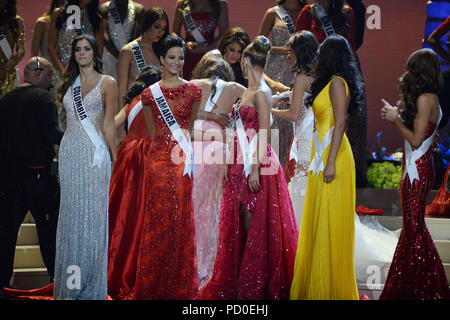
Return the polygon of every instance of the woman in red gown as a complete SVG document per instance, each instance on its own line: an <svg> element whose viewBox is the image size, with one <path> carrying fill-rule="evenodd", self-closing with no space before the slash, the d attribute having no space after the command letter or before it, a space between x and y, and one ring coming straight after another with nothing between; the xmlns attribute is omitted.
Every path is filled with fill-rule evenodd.
<svg viewBox="0 0 450 320"><path fill-rule="evenodd" d="M192 181L183 146L174 137L180 139L179 135L173 136L168 124L175 119L181 129L191 131L200 105L201 93L200 87L179 77L184 63L185 49L182 39L177 36L168 36L163 40L160 59L163 67L163 79L142 92L142 103L147 126L151 139L148 149L148 168L146 174L148 178L145 187L145 213L142 220L142 229L137 257L137 267L134 287L126 299L194 299L198 292L198 286L196 262L195 229L192 200ZM167 123L163 115L167 115L168 110L157 105L161 100L163 96L173 116ZM155 100L155 90L160 90L162 96Z"/></svg>
<svg viewBox="0 0 450 320"><path fill-rule="evenodd" d="M114 299L123 299L127 297L134 286L136 276L137 260L140 247L143 219L146 213L146 202L149 184L147 180L149 176L150 148L151 142L149 133L147 129L141 103L141 92L146 88L161 79L161 73L158 67L150 65L143 68L135 83L127 92L124 99L127 104L118 114L115 118L116 129L127 123L128 134L118 149L117 160L111 177L109 203L109 237L108 260L108 294Z"/></svg>
<svg viewBox="0 0 450 320"><path fill-rule="evenodd" d="M434 182L435 176L431 148L434 136L442 114L437 95L442 86L442 78L440 72L440 61L436 54L428 49L422 49L415 52L409 57L405 72L400 81L400 87L405 108L403 112L391 106L386 102L381 110L381 117L393 123L405 141L403 161L403 172L400 189L403 223L400 237L380 300L421 300L450 299L450 292L444 268L434 243L426 226L424 217L425 211L426 198Z"/></svg>
<svg viewBox="0 0 450 320"><path fill-rule="evenodd" d="M186 47L187 51L186 56L186 62L183 69L183 77L188 80L191 80L193 70L204 54L211 50L216 49L219 41L224 33L228 30L229 26L228 13L228 9L226 0L178 0L175 10L173 26L173 32L181 37L181 32L182 26L184 26ZM199 43L197 39L193 36L193 32L189 32L187 24L183 14L189 11L193 21L197 27L203 38L204 43ZM215 37L216 28L219 36Z"/></svg>
<svg viewBox="0 0 450 320"><path fill-rule="evenodd" d="M259 36L244 51L242 61L244 75L248 80L248 88L242 96L242 103L235 106L233 112L235 120L241 118L242 122L236 121L235 137L233 142L234 148L230 154L224 175L225 179L221 208L219 227L219 244L212 279L201 290L199 299L288 299L293 270L298 237L298 230L286 181L278 159L267 140L270 121L271 92L263 77L263 72L268 52L271 47L270 41L264 36ZM243 142L256 141L254 152L245 153L241 152ZM249 156L248 161L244 161L245 154ZM241 131L240 139L237 131Z"/></svg>

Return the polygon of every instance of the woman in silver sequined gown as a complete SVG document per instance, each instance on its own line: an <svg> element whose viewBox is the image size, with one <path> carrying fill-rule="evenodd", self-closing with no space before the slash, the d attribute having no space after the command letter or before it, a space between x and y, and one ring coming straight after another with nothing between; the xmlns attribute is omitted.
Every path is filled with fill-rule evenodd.
<svg viewBox="0 0 450 320"><path fill-rule="evenodd" d="M286 86L291 87L294 76L291 65L286 56L288 50L286 46L290 36L285 24L279 17L276 12L274 6L266 11L259 31L259 35L270 36L273 46L266 67L266 75L274 81L280 82ZM276 117L271 127L272 131L271 136L271 145L277 153L281 164L284 168L286 164L292 138L293 131L291 121ZM277 4L283 7L289 15L292 21L295 22L298 15L303 7L303 1L295 0L278 0ZM279 106L279 109L289 109L289 104ZM278 134L274 129L279 129Z"/></svg>
<svg viewBox="0 0 450 320"><path fill-rule="evenodd" d="M108 214L109 187L111 174L111 158L115 162L116 151L115 142L114 119L117 95L117 87L114 78L100 74L101 60L95 40L92 36L83 35L75 39L67 70L68 79L58 88L58 100L61 100L61 93L66 91L62 102L67 114L67 128L61 142L59 151L60 163L59 171L61 190L61 197L56 246L54 292L54 299L78 299L89 300L106 299L107 293ZM80 121L74 107L73 90L74 77L81 76L82 101L88 117L100 139L105 151L101 153L100 164L93 163L94 155L97 147L91 142L91 138Z"/></svg>

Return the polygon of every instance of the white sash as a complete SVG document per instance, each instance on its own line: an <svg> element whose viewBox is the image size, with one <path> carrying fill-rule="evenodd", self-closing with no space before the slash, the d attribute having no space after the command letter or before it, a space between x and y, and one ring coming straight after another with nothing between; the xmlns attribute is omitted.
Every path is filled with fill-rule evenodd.
<svg viewBox="0 0 450 320"><path fill-rule="evenodd" d="M204 111L209 112L213 109L219 98L221 94L224 87L221 83L220 85L218 80L216 86L216 92L213 98L212 95L212 91L209 96L205 106ZM199 130L203 129L202 128L203 120L196 120L194 123L194 129Z"/></svg>
<svg viewBox="0 0 450 320"><path fill-rule="evenodd" d="M119 50L125 45L128 43L128 39L123 27L122 22L120 19L120 15L115 4L115 0L112 0L109 5L109 13L112 19L113 23L114 31L117 35L117 39L119 43L120 47L121 48L116 48Z"/></svg>
<svg viewBox="0 0 450 320"><path fill-rule="evenodd" d="M184 169L183 176L188 174L190 178L193 170L193 150L190 137L189 135L186 137L183 132L176 120L161 90L159 83L158 82L149 87L153 96L160 112L165 122L169 128L173 136L178 143L181 148L186 156L185 166Z"/></svg>
<svg viewBox="0 0 450 320"><path fill-rule="evenodd" d="M134 119L137 115L142 109L143 108L142 103L140 100L138 103L134 105L132 109L130 111L127 120L128 126L128 130L129 130Z"/></svg>
<svg viewBox="0 0 450 320"><path fill-rule="evenodd" d="M190 7L188 6L183 9L183 16L186 24L186 28L189 33L191 33L194 38L198 44L202 45L207 44L207 42L204 38L194 21L190 12Z"/></svg>
<svg viewBox="0 0 450 320"><path fill-rule="evenodd" d="M294 140L293 140L289 156L289 160L295 159L296 163L297 162L299 161L298 156L298 151L297 144L299 137L303 135L304 131L311 126L314 122L314 113L310 109L306 114L306 115L297 129L296 128L295 122L291 122L293 123L293 128Z"/></svg>
<svg viewBox="0 0 450 320"><path fill-rule="evenodd" d="M439 126L440 121L442 117L442 112L439 106L439 115L438 120L436 124L436 128L431 136L426 139L422 143L419 148L418 148L413 151L411 146L409 142L405 139L405 166L402 178L404 180L407 174L409 179L412 184L416 180L420 181L416 165L416 161L424 155L429 149L433 142L433 140L437 131L437 127Z"/></svg>
<svg viewBox="0 0 450 320"><path fill-rule="evenodd" d="M242 120L239 113L239 109L241 101L240 99L235 107L234 114L236 126L236 130L240 147L242 152L244 163L244 173L247 178L251 172L252 166L253 157L256 151L257 147L258 135L256 134L253 138L251 142L249 143Z"/></svg>
<svg viewBox="0 0 450 320"><path fill-rule="evenodd" d="M8 61L12 56L12 50L10 46L4 33L0 31L0 47L2 50L4 54Z"/></svg>
<svg viewBox="0 0 450 320"><path fill-rule="evenodd" d="M316 11L317 15L321 22L326 35L328 37L335 34L335 32L331 22L328 17L327 13L325 9L320 3L316 3L315 5L316 7Z"/></svg>
<svg viewBox="0 0 450 320"><path fill-rule="evenodd" d="M83 105L80 79L79 75L72 86L72 90L74 105L76 111L81 124L86 133L90 139L95 148L94 158L93 160L92 167L98 166L100 169L104 160L106 160L108 155L108 151L106 146L104 142L91 122Z"/></svg>
<svg viewBox="0 0 450 320"><path fill-rule="evenodd" d="M137 67L140 72L146 65L147 65L143 54L141 49L138 43L137 44L137 40L135 40L130 43L130 44Z"/></svg>
<svg viewBox="0 0 450 320"><path fill-rule="evenodd" d="M309 169L308 171L312 171L314 175L317 174L321 174L319 173L325 169L325 167L323 161L323 154L327 148L330 144L332 139L332 135L334 130L334 127L330 129L319 143L319 139L318 134L316 129L313 134L314 146L315 153L313 158L310 164Z"/></svg>
<svg viewBox="0 0 450 320"><path fill-rule="evenodd" d="M284 23L290 35L293 35L295 32L295 26L291 19L289 15L284 8L279 5L274 8L274 9L277 14L279 17Z"/></svg>

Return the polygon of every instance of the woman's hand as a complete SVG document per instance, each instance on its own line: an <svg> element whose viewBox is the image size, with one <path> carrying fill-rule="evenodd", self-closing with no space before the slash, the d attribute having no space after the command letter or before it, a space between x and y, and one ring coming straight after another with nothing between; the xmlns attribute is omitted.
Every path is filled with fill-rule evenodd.
<svg viewBox="0 0 450 320"><path fill-rule="evenodd" d="M249 177L249 187L252 192L255 192L259 190L260 189L259 174L259 166L254 166L256 165L252 166L252 170Z"/></svg>
<svg viewBox="0 0 450 320"><path fill-rule="evenodd" d="M391 106L386 100L382 99L383 106L381 109L381 118L390 121L388 122L393 122L398 118L399 112L398 108L396 107Z"/></svg>
<svg viewBox="0 0 450 320"><path fill-rule="evenodd" d="M222 128L224 128L226 127L228 123L230 118L228 114L216 113L215 113L217 117L216 118L214 121L219 124Z"/></svg>
<svg viewBox="0 0 450 320"><path fill-rule="evenodd" d="M333 181L335 174L335 167L334 163L332 163L328 162L325 168L323 174L325 184L326 183L330 183Z"/></svg>
<svg viewBox="0 0 450 320"><path fill-rule="evenodd" d="M228 164L225 164L223 169L222 172L222 181L228 181L228 175L227 177L228 171Z"/></svg>

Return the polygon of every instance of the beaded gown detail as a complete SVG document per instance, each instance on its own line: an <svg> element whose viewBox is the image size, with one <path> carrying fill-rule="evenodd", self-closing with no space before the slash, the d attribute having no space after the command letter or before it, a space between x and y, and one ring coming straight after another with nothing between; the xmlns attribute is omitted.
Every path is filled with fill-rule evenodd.
<svg viewBox="0 0 450 320"><path fill-rule="evenodd" d="M212 278L200 291L199 299L237 299L238 292L247 299L288 299L293 270L298 231L286 181L277 157L268 143L266 156L269 161L260 167L260 189L256 192L251 192L248 185L248 180L243 172L243 162L236 135L234 141L233 163L228 166L228 180L224 185L219 224L219 244ZM259 127L258 115L255 107L243 105L239 110L241 118L248 136L250 140ZM241 206L253 213L251 224L247 235L240 212Z"/></svg>
<svg viewBox="0 0 450 320"><path fill-rule="evenodd" d="M286 161L287 160L291 144L293 130L291 121L275 117L273 122L271 128L280 130L278 135L272 134L272 139L271 144L275 149L279 158L282 167L285 167ZM268 59L266 71L267 76L273 80L281 83L290 88L295 75L292 69L290 62L286 59L286 55L270 55ZM273 46L284 46L290 38L290 34L285 28L273 27L270 34ZM288 109L290 105L280 105L278 109Z"/></svg>
<svg viewBox="0 0 450 320"><path fill-rule="evenodd" d="M148 164L146 190L145 212L142 223L142 232L137 260L137 265L135 285L126 299L155 299L159 300L172 299L194 299L198 292L198 286L196 262L195 229L192 200L192 181L188 174L183 175L184 167L184 160L179 163L172 160L173 153L178 155L180 150L177 142L173 140L171 132L163 119L149 87L142 92L142 104L150 105L155 125L155 135L151 140L148 152L151 156ZM161 86L163 94L177 121L181 128L188 129L193 103L201 99L201 88L189 82L185 82L176 88L168 88Z"/></svg>
<svg viewBox="0 0 450 320"><path fill-rule="evenodd" d="M196 13L190 13L198 29L206 41L209 43L214 40L215 30L218 24L217 20L212 13L206 12L200 12ZM201 59L205 53L194 53L188 49L186 52L184 68L183 69L183 78L190 80L192 76L192 72L195 67ZM185 40L186 42L190 41L194 42L196 41L190 32L186 32Z"/></svg>
<svg viewBox="0 0 450 320"><path fill-rule="evenodd" d="M450 292L444 268L435 245L426 225L424 216L425 212L426 198L434 183L435 175L431 148L415 162L419 178L411 183L408 175L401 180L400 187L401 204L403 221L400 237L380 300L428 300L443 299L450 300ZM425 139L431 136L436 128L436 124L428 123ZM402 166L405 171L405 159L403 155Z"/></svg>
<svg viewBox="0 0 450 320"><path fill-rule="evenodd" d="M130 127L127 135L118 149L116 164L113 171L111 179L109 201L109 238L108 261L108 294L114 299L126 299L135 285L138 255L140 248L144 215L147 213L146 200L150 185L148 181L150 174L148 165L151 161L150 145L151 141L145 121L144 114L142 110L137 113ZM140 94L126 106L127 116L140 100Z"/></svg>
<svg viewBox="0 0 450 320"><path fill-rule="evenodd" d="M108 151L101 166L92 167L94 156L95 148L76 115L74 107L72 92L70 88L63 98L63 104L67 114L67 128L59 148L59 169L61 192L61 198L56 243L54 299L106 299L107 291L108 217L108 210L109 188L111 173L111 163ZM83 99L83 104L90 120L107 148L102 134L104 111L100 86L105 77L104 75L98 83ZM73 281L71 277L75 270L73 266L79 267L80 275L80 285L73 288L68 288L67 283Z"/></svg>

